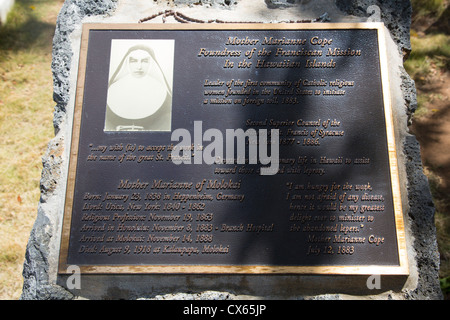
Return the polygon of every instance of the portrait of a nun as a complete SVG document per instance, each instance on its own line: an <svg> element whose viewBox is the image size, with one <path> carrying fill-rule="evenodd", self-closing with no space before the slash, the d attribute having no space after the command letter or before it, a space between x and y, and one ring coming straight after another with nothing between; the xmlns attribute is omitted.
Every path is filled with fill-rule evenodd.
<svg viewBox="0 0 450 320"><path fill-rule="evenodd" d="M167 78L166 73L173 72L173 56L172 65L163 69L155 54L155 50L148 43L156 47L155 43L164 44L173 55L173 40L144 40L138 41L112 40L110 74L108 87L106 113L105 118L105 131L171 131L172 98L171 79ZM124 47L128 47L125 52Z"/></svg>

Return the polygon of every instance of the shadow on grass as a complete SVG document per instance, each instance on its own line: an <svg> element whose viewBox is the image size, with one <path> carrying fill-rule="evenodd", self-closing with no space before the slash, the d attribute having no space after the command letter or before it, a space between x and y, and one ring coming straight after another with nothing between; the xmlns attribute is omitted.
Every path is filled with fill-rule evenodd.
<svg viewBox="0 0 450 320"><path fill-rule="evenodd" d="M36 7L50 1L24 1L16 0L16 2L8 16L7 22L0 27L0 60L9 52L17 52L23 50L27 50L31 49L36 50L51 50L51 37L53 36L55 28L55 24L43 22L38 16Z"/></svg>
<svg viewBox="0 0 450 320"><path fill-rule="evenodd" d="M431 66L439 72L444 72L450 68L450 8L449 4L441 13L424 15L421 20L419 14L413 18L413 28L424 33L415 40L416 49L414 47L409 59L415 62L410 64L410 74L414 75L419 92L422 96L423 103L428 110L435 109L439 111L429 114L414 123L411 129L416 136L421 146L424 164L427 168L427 175L436 208L436 221L438 244L441 258L440 273L442 291L446 300L450 300L450 252L449 248L450 220L450 161L435 162L435 157L447 153L446 148L439 147L440 141L445 137L450 115L450 105L441 101L433 101L432 96L446 91L442 88L448 83L436 81L434 74L430 74Z"/></svg>
<svg viewBox="0 0 450 320"><path fill-rule="evenodd" d="M432 24L426 31L426 33L440 33L442 32L448 35L450 34L450 6L448 6L440 16L437 20L437 21Z"/></svg>

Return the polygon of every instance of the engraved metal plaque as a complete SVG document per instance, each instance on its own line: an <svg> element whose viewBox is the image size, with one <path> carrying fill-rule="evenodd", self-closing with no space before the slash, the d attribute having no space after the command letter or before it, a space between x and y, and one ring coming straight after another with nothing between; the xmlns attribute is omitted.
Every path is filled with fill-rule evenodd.
<svg viewBox="0 0 450 320"><path fill-rule="evenodd" d="M106 25L86 24L83 31L60 259L59 272L66 273L68 265L78 265L83 273L240 273L331 274L408 274L405 239L388 80L383 25L376 23L364 24L330 24Z"/></svg>

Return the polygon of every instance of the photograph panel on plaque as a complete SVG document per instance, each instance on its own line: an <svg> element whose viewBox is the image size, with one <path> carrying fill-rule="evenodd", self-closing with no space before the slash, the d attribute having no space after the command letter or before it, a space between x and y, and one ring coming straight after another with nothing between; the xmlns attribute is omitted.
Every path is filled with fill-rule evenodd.
<svg viewBox="0 0 450 320"><path fill-rule="evenodd" d="M107 100L104 131L171 131L172 104L172 86L174 51L174 40L141 40L113 39L111 43L111 53Z"/></svg>

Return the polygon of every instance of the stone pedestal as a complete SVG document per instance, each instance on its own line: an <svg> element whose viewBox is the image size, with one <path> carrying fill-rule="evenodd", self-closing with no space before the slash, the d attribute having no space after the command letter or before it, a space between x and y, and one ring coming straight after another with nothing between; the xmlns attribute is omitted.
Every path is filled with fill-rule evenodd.
<svg viewBox="0 0 450 320"><path fill-rule="evenodd" d="M117 0L88 1L66 0L59 15L54 39L52 68L54 81L54 99L56 103L54 115L55 138L50 141L47 151L43 158L44 167L41 180L41 196L37 218L29 239L23 273L24 279L22 299L74 299L78 298L99 299L228 299L251 298L274 299L350 299L356 298L413 300L418 299L442 299L438 280L439 258L436 241L434 221L434 208L427 180L423 173L418 142L408 131L408 123L417 106L414 82L403 69L403 59L410 52L409 31L411 8L410 1L327 0L307 1L269 0L238 0L234 1L216 0L179 0L171 1ZM319 24L325 21L336 23L378 21L384 22L386 27L390 83L399 165L400 185L402 196L409 267L409 276L405 278L381 278L381 289L371 290L367 286L368 276L354 276L350 280L330 275L301 276L294 283L290 277L283 275L158 275L117 275L113 276L95 275L81 276L81 289L68 290L67 285L68 277L57 274L70 147L82 23L136 23L143 19L151 17L165 10L177 11L191 18L205 21L212 20L277 23L301 20ZM164 17L160 14L144 23L163 23ZM165 18L166 22L178 23L173 15Z"/></svg>

